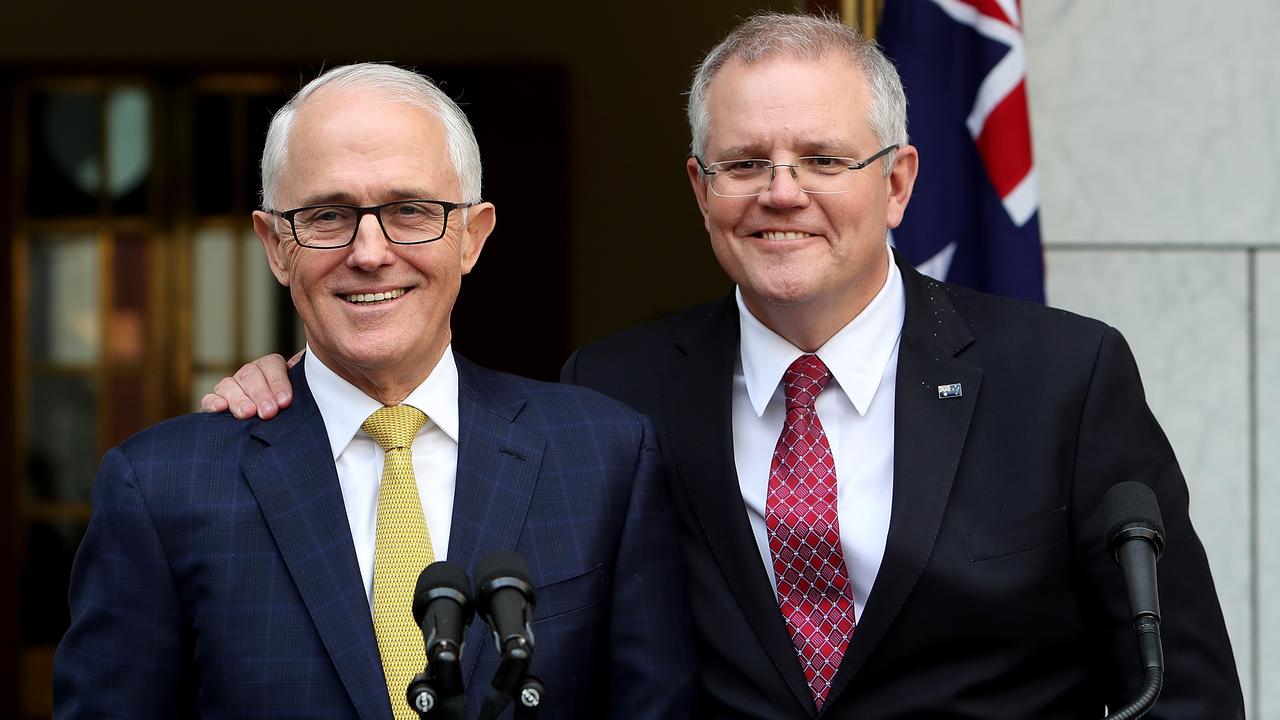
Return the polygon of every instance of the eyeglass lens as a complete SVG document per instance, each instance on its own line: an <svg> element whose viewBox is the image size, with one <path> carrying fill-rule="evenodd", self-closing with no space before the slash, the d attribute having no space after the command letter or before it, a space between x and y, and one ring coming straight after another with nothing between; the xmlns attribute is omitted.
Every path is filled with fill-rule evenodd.
<svg viewBox="0 0 1280 720"><path fill-rule="evenodd" d="M447 213L445 207L439 204L416 201L407 201L387 204L378 209L382 227L391 241L406 244L432 241L444 235ZM361 215L356 207L334 205L306 208L293 216L293 227L299 243L306 246L319 247L337 247L345 245L353 239Z"/></svg>
<svg viewBox="0 0 1280 720"><path fill-rule="evenodd" d="M848 191L853 188L856 175L850 168L858 162L850 158L816 156L797 158L793 164L773 164L764 160L753 159L716 163L709 167L716 172L712 177L713 186L717 193L727 195L755 195L764 192L770 185L775 173L790 172L804 192L831 193Z"/></svg>

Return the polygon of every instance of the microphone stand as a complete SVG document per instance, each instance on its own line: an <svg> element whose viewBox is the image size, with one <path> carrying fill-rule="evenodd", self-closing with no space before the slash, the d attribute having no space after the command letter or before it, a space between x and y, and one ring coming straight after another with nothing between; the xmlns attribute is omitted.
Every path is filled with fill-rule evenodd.
<svg viewBox="0 0 1280 720"><path fill-rule="evenodd" d="M406 691L406 700L420 719L439 720L466 720L466 699L461 664L466 629L473 616L470 593L470 579L460 565L446 561L438 561L426 566L418 577L411 606L414 622L422 630L426 663L424 670L412 679Z"/></svg>
<svg viewBox="0 0 1280 720"><path fill-rule="evenodd" d="M1159 619L1150 615L1142 615L1135 622L1135 630L1137 634L1141 657L1144 662L1144 680L1138 696L1126 706L1106 716L1108 720L1134 720L1146 714L1157 699L1162 689L1164 672Z"/></svg>
<svg viewBox="0 0 1280 720"><path fill-rule="evenodd" d="M518 691L514 696L515 701L514 720L537 720L544 697L545 689L540 680L535 676L528 674L524 678Z"/></svg>
<svg viewBox="0 0 1280 720"><path fill-rule="evenodd" d="M441 665L441 662L429 663L423 673L417 674L411 681L406 692L407 702L417 713L420 720L465 720L467 708L465 694L459 679L437 677L433 669Z"/></svg>
<svg viewBox="0 0 1280 720"><path fill-rule="evenodd" d="M1144 563L1140 561L1143 555L1156 555L1163 546L1163 540L1154 529L1142 527L1129 527L1121 531L1114 540L1117 559L1126 570L1125 577L1127 590L1135 617L1134 628L1137 638L1140 663L1143 669L1143 684L1136 698L1115 712L1107 715L1108 720L1136 720L1148 712L1160 694L1163 685L1164 667L1156 577L1155 560ZM1144 603L1139 598L1151 598ZM1138 539L1144 542L1127 542Z"/></svg>
<svg viewBox="0 0 1280 720"><path fill-rule="evenodd" d="M477 611L490 627L500 659L498 667L484 697L478 720L496 720L510 701L515 703L514 717L519 720L536 719L540 713L545 691L540 681L530 673L534 643L530 623L536 596L525 561L516 553L509 551L494 551L478 565L476 571L480 578L476 591Z"/></svg>
<svg viewBox="0 0 1280 720"><path fill-rule="evenodd" d="M465 720L466 712L466 697L462 694L442 699L429 672L424 672L415 676L408 687L406 695L408 702L422 720ZM511 699L515 701L514 706L514 720L538 720L542 703L545 697L545 688L537 677L531 674L525 674Z"/></svg>
<svg viewBox="0 0 1280 720"><path fill-rule="evenodd" d="M495 720L510 702L514 701L514 720L534 720L538 718L545 695L545 688L539 679L529 672L532 648L524 638L509 638L503 649L502 660L486 693L478 720Z"/></svg>
<svg viewBox="0 0 1280 720"><path fill-rule="evenodd" d="M514 720L538 720L545 695L545 689L540 680L531 674L524 674L512 693L505 693L494 687L488 688L480 715L480 720L493 720L503 711L508 703L514 701Z"/></svg>
<svg viewBox="0 0 1280 720"><path fill-rule="evenodd" d="M1160 625L1159 597L1156 566L1164 545L1158 503L1154 494L1147 486L1134 482L1125 482L1112 487L1103 498L1104 511L1111 516L1123 519L1110 533L1109 547L1122 570L1137 638L1140 665L1143 669L1143 683L1136 698L1115 712L1105 716L1110 720L1136 720L1148 712L1158 697L1163 686L1164 664Z"/></svg>
<svg viewBox="0 0 1280 720"><path fill-rule="evenodd" d="M410 707L416 711L420 719L441 717L437 713L443 710L439 695L427 672L423 672L414 676L406 689L406 699Z"/></svg>

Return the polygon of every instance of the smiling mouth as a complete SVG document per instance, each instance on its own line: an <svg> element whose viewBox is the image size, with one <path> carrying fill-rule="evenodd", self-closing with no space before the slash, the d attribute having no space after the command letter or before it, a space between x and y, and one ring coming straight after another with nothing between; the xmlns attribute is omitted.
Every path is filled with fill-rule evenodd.
<svg viewBox="0 0 1280 720"><path fill-rule="evenodd" d="M348 302L354 304L370 304L389 301L400 297L406 294L407 290L406 287L383 292L354 294L344 295L343 298Z"/></svg>
<svg viewBox="0 0 1280 720"><path fill-rule="evenodd" d="M755 237L773 241L799 240L807 238L813 235L805 232L790 232L768 231L763 231L754 234Z"/></svg>

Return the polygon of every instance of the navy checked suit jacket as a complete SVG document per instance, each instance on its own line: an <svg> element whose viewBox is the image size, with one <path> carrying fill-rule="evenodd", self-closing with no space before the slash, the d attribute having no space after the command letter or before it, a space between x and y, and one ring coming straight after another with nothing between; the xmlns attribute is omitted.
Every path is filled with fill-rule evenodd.
<svg viewBox="0 0 1280 720"><path fill-rule="evenodd" d="M681 531L700 667L700 719L889 720L963 718L1058 720L1101 717L1104 704L1114 709L1135 696L1142 677L1121 572L1107 553L1100 501L1107 488L1122 480L1140 480L1155 489L1163 516L1166 547L1158 565L1166 668L1164 691L1148 717L1154 720L1214 720L1243 717L1241 686L1205 554L1188 517L1188 490L1168 442L1146 404L1135 361L1119 333L1101 323L1050 308L997 298L925 278L898 257L907 303L896 374L892 511L883 561L823 709L815 707L756 545L734 467L731 407L740 318L733 297L615 336L581 350L566 364L561 379L597 389L646 413L656 424ZM939 387L960 383L961 393L942 398Z"/></svg>
<svg viewBox="0 0 1280 720"><path fill-rule="evenodd" d="M295 401L274 420L237 422L227 414L189 415L147 429L106 454L94 487L92 517L72 572L72 624L57 652L55 679L55 718L350 718L390 720L391 712L368 607L325 429L300 365L291 372ZM513 549L527 559L537 590L533 671L548 687L544 718L668 718L688 715L691 671L687 616L671 513L649 422L634 411L589 390L527 380L486 370L459 358L460 441L449 558L469 570L492 550ZM479 619L468 630L463 665L472 716L497 666L497 654Z"/></svg>

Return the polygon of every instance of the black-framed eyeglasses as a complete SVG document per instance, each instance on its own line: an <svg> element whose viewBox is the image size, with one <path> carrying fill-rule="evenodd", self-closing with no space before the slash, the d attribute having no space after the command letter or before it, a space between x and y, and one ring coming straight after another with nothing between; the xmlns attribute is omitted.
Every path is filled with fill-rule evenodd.
<svg viewBox="0 0 1280 720"><path fill-rule="evenodd" d="M901 144L890 144L864 160L834 156L808 156L796 158L792 163L774 163L766 159L753 158L722 161L706 164L698 156L694 157L709 187L715 195L728 198L755 197L769 188L778 168L788 168L803 192L811 194L836 194L850 191L855 188L853 171L860 170L899 148Z"/></svg>
<svg viewBox="0 0 1280 720"><path fill-rule="evenodd" d="M362 218L370 214L375 216L387 240L393 244L412 245L435 241L444 236L450 213L455 210L475 206L476 202L453 202L423 199L395 201L373 206L359 206L336 204L312 205L284 211L265 210L289 223L295 240L302 247L321 249L336 249L348 246L354 241Z"/></svg>

